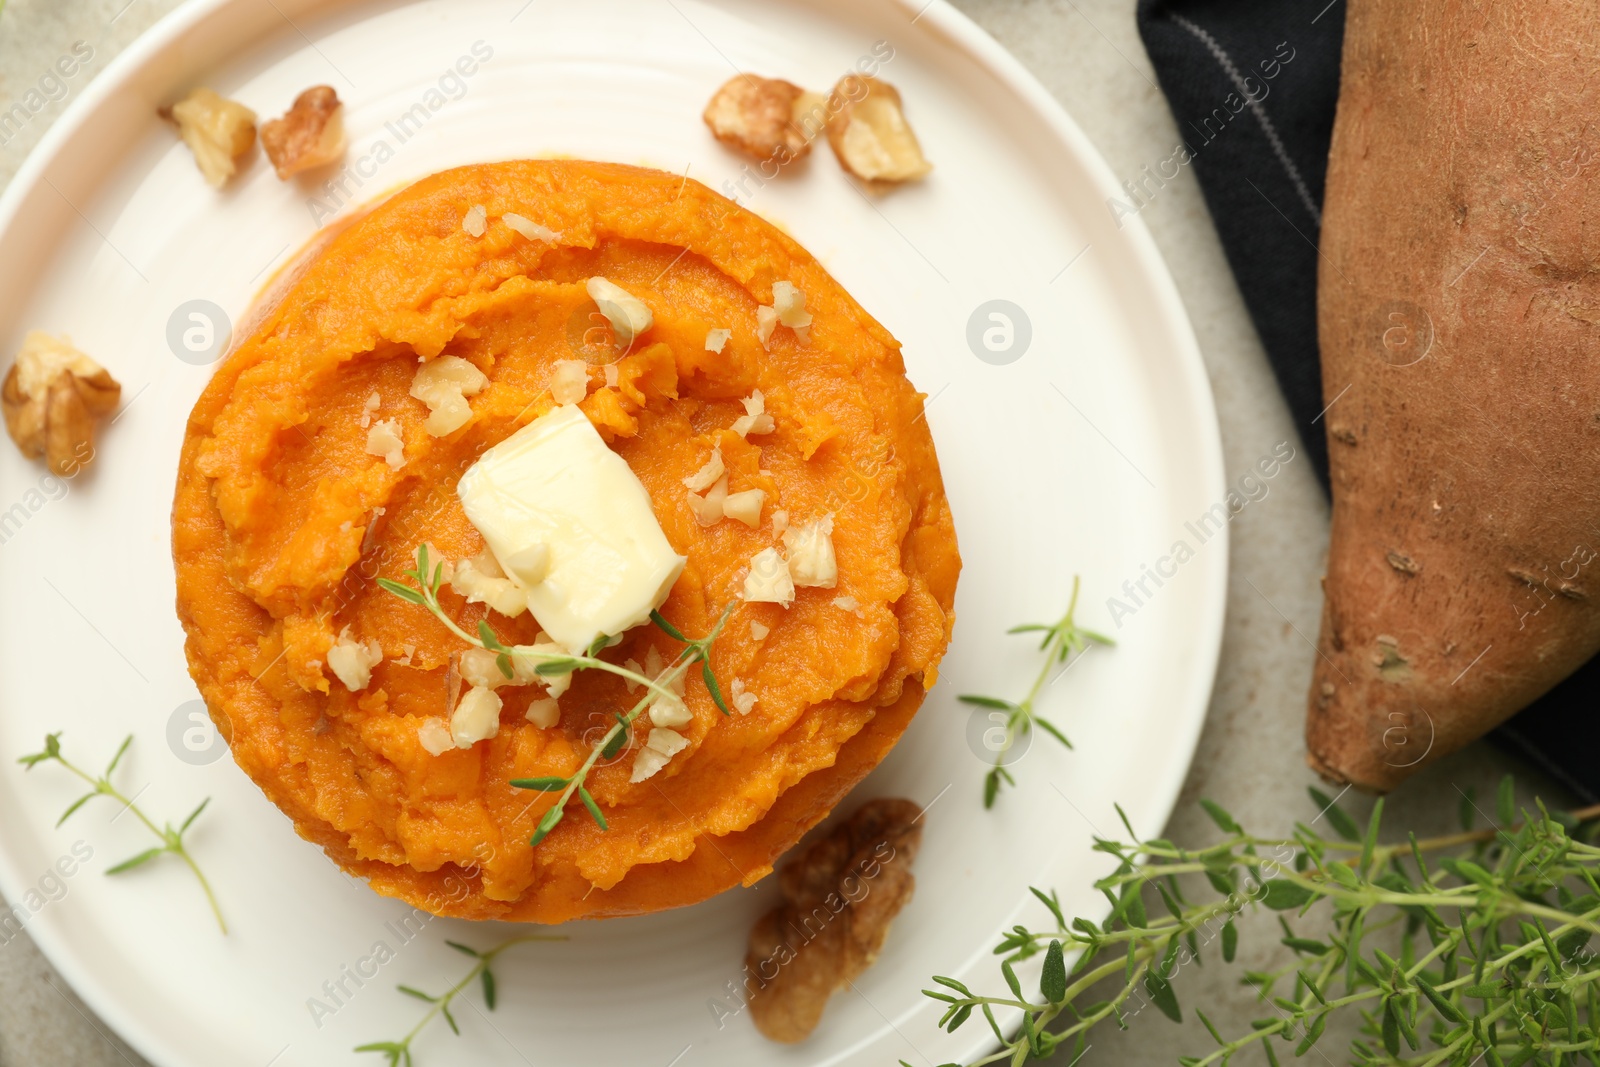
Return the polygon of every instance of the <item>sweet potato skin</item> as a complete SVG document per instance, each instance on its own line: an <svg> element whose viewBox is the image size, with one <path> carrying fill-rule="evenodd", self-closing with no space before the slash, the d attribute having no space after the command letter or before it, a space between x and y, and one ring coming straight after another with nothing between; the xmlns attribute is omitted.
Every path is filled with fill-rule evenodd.
<svg viewBox="0 0 1600 1067"><path fill-rule="evenodd" d="M1600 225L1600 155L1591 136L1600 97L1600 3L1452 2L1419 5L1396 0L1350 0L1321 241L1319 327L1333 500L1325 605L1307 717L1308 763L1328 779L1379 791L1472 741L1543 694L1600 649Z"/></svg>

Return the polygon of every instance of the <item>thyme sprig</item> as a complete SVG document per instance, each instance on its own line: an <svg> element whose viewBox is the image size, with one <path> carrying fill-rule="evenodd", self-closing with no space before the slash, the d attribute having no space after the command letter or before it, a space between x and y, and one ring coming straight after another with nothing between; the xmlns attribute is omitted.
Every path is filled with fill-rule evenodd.
<svg viewBox="0 0 1600 1067"><path fill-rule="evenodd" d="M1473 801L1463 803L1463 833L1380 845L1381 799L1365 829L1319 791L1309 791L1341 839L1331 841L1301 822L1285 841L1248 835L1223 808L1201 801L1225 838L1205 849L1188 850L1162 839L1139 840L1123 817L1131 842L1096 839L1095 848L1116 860L1115 872L1096 883L1112 908L1105 921L1066 917L1056 895L1033 890L1054 924L1039 931L1018 925L995 948L1010 996L978 994L958 980L939 976L926 995L947 1005L940 1025L952 1032L981 1012L1001 1047L972 1064L1019 1063L1070 1042L1081 1055L1090 1029L1109 1018L1123 1026L1135 996L1175 1021L1183 1020L1171 978L1215 940L1225 961L1234 960L1239 936L1234 918L1245 909L1263 908L1324 923L1322 937L1296 933L1282 915L1283 943L1297 954L1294 963L1276 972L1247 972L1243 979L1274 1012L1242 1036L1226 1040L1200 1010L1194 1011L1218 1046L1205 1055L1180 1059L1184 1067L1227 1065L1241 1050L1258 1043L1275 1067L1280 1044L1302 1057L1318 1043L1334 1013L1357 1011L1368 1039L1353 1042L1350 1063L1396 1067L1559 1065L1600 1056L1600 961L1587 945L1600 930L1600 807L1553 816L1540 801L1518 819L1509 777L1500 786L1497 828L1472 829ZM1013 964L1045 952L1038 996L1025 995ZM1198 903L1187 900L1181 883L1200 875L1222 899ZM1399 955L1391 956L1367 938L1388 927L1399 931ZM1022 1013L1021 1027L1008 1033L998 1023L996 1009ZM1090 1000L1108 980L1114 984L1110 998Z"/></svg>
<svg viewBox="0 0 1600 1067"><path fill-rule="evenodd" d="M536 847L563 819L569 800L576 795L602 832L609 827L597 803L586 788L587 777L600 760L613 758L628 743L634 722L660 698L657 692L648 692L625 714L613 714L616 720L574 773L565 777L545 777L511 780L511 786L542 792L560 792L557 800L541 818L530 841ZM709 656L714 642L720 634L737 602L728 606L710 632L700 640L687 638L656 612L651 613L652 621L672 638L685 643L685 647L659 677L666 686L670 699L678 699L670 688L696 662L701 663L703 675L714 699L722 707L721 693L709 665Z"/></svg>
<svg viewBox="0 0 1600 1067"><path fill-rule="evenodd" d="M110 797L123 805L124 810L131 812L161 843L110 867L105 874L115 875L137 868L167 853L177 856L191 871L199 883L223 934L227 934L227 927L210 884L188 849L183 837L209 803L209 797L202 801L176 828L169 822L159 827L128 797L114 786L110 778L132 743L132 734L125 738L103 773L97 776L84 771L62 755L60 742L61 732L46 735L43 751L20 757L19 762L29 771L42 762L56 762L90 786L90 791L74 800L56 822L58 828L88 802L99 796Z"/></svg>
<svg viewBox="0 0 1600 1067"><path fill-rule="evenodd" d="M1015 785L1015 780L1006 766L1006 758L1020 738L1029 734L1036 725L1069 749L1073 745L1057 726L1036 712L1035 704L1055 668L1093 643L1109 646L1116 644L1110 637L1076 625L1074 619L1081 581L1075 575L1068 607L1062 618L1053 624L1024 624L1009 629L1008 634L1044 632L1039 648L1045 655L1042 667L1027 695L1020 703L989 696L966 694L957 698L964 703L1003 712L1006 716L1003 739L996 753L994 763L985 775L983 793L985 808L992 808L1002 784Z"/></svg>
<svg viewBox="0 0 1600 1067"><path fill-rule="evenodd" d="M437 594L443 583L444 563L432 563L427 544L418 547L416 569L404 572L412 586L383 577L377 581L382 588L405 601L426 608L460 639L475 647L495 653L497 667L508 680L514 678L517 661L531 663L536 674L549 677L590 669L612 674L645 689L643 697L626 713L612 713L615 721L572 776L515 779L509 783L518 788L561 794L541 818L529 843L537 847L564 817L568 801L576 796L602 832L609 826L598 804L586 787L587 776L601 759L611 759L630 743L631 729L636 719L658 701L676 702L680 699L673 686L698 662L703 681L716 707L725 716L732 714L709 661L712 648L739 601L730 602L706 637L691 640L656 611L650 612L651 621L669 637L686 645L672 663L655 678L598 658L611 639L602 634L583 656L533 646L505 644L486 620L480 621L476 635L465 630L443 609Z"/></svg>
<svg viewBox="0 0 1600 1067"><path fill-rule="evenodd" d="M358 1052L374 1052L384 1055L390 1067L413 1067L412 1042L437 1018L442 1017L457 1036L462 1032L450 1008L455 999L476 982L481 984L486 1009L495 1010L497 999L497 983L492 970L493 962L506 950L522 944L539 941L562 941L565 937L545 935L523 935L508 940L489 950L481 951L456 941L445 941L448 946L476 960L467 974L441 994L433 995L403 984L396 987L401 993L429 1004L429 1009L408 1033L400 1040L371 1042L354 1048Z"/></svg>

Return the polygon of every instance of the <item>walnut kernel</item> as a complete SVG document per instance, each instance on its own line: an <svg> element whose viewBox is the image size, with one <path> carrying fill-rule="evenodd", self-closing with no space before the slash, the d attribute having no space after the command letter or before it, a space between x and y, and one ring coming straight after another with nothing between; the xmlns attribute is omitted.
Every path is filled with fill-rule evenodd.
<svg viewBox="0 0 1600 1067"><path fill-rule="evenodd" d="M222 188L237 171L237 159L250 149L256 138L256 114L241 104L224 98L208 88L198 87L162 114L177 124L181 137L191 150L206 181L216 188Z"/></svg>
<svg viewBox="0 0 1600 1067"><path fill-rule="evenodd" d="M342 155L346 146L342 103L333 87L319 84L299 94L290 110L281 118L268 121L261 128L260 134L262 145L279 178L286 180L295 174L331 163Z"/></svg>
<svg viewBox="0 0 1600 1067"><path fill-rule="evenodd" d="M8 432L21 451L30 458L44 457L51 472L61 476L71 477L92 460L94 420L113 411L120 400L121 386L96 362L66 341L37 330L27 333L23 346L0 388L0 401Z"/></svg>
<svg viewBox="0 0 1600 1067"><path fill-rule="evenodd" d="M921 179L931 170L931 165L923 155L918 140L905 118L899 93L892 85L871 77L852 74L844 77L835 86L829 101L828 140L842 166L851 173L867 181L900 182Z"/></svg>

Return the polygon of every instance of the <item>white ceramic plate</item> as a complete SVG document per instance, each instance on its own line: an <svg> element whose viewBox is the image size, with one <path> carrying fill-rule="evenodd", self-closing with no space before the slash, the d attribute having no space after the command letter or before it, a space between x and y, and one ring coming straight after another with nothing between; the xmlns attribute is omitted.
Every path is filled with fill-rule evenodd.
<svg viewBox="0 0 1600 1067"><path fill-rule="evenodd" d="M1091 834L1116 834L1115 800L1142 834L1159 832L1184 777L1211 688L1224 610L1226 531L1201 544L1185 525L1223 497L1219 440L1206 376L1172 284L1137 218L1119 230L1105 207L1116 183L1081 133L1010 56L944 3L844 0L774 4L729 0L322 2L315 0L197 0L166 20L115 61L52 130L0 201L0 343L11 352L29 326L67 333L124 382L125 408L103 433L96 467L68 485L0 446L0 886L53 963L109 1024L160 1066L352 1064L354 1044L404 1034L422 1006L393 992L398 981L439 990L465 963L443 940L492 945L509 931L438 919L402 937L403 908L348 879L293 830L226 757L202 764L183 739L193 699L174 613L168 508L184 418L211 369L179 358L167 338L174 312L191 300L210 301L235 317L328 212L450 165L555 153L652 165L738 191L745 162L713 142L698 118L706 97L737 67L823 89L882 40L894 51L879 73L899 87L936 170L925 183L881 197L860 193L824 149L774 182L744 177L740 199L795 234L904 345L910 377L924 392L965 556L955 640L939 684L900 746L859 791L931 803L915 896L877 965L831 1004L813 1040L792 1050L764 1043L734 1000L748 926L774 895L767 884L664 915L572 926L564 943L523 947L500 963L501 1009L490 1015L462 1004L462 1038L436 1026L415 1047L427 1063L829 1064L936 1063L973 1055L985 1038L978 1025L943 1036L920 989L934 972L995 983L989 950L1002 927L1043 917L1025 887L1058 885L1070 910L1099 915ZM273 116L307 85L329 82L347 102L351 176L336 200L312 183L280 183L261 159L224 194L213 193L154 110L199 81ZM1075 572L1087 579L1080 619L1121 639L1116 650L1091 652L1043 701L1078 749L1040 739L1015 768L1021 784L988 813L979 804L984 727L954 696L973 691L1020 696L1037 666L1033 647L1006 627L1060 614ZM168 861L110 880L104 868L149 844L137 822L100 800L58 830L54 820L79 791L59 766L24 774L12 761L57 728L83 762L101 766L127 731L136 738L119 780L158 816L179 817L204 795L215 799L191 836L234 929L219 937L186 870ZM1114 621L1105 601L1181 540L1196 553ZM1011 302L1012 349L979 359L968 334L1005 348L1005 322L973 313L991 299ZM394 952L380 968L364 962L382 941ZM478 46L472 75L447 74Z"/></svg>

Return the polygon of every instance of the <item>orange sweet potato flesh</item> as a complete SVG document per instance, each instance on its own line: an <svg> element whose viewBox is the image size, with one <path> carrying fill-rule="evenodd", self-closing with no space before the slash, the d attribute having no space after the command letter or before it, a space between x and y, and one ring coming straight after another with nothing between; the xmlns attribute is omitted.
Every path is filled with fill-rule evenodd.
<svg viewBox="0 0 1600 1067"><path fill-rule="evenodd" d="M1593 2L1548 9L1520 0L1490 4L1350 0L1322 235L1318 313L1334 504L1325 607L1307 719L1308 762L1326 778L1380 791L1480 736L1546 692L1600 649L1600 579L1594 557L1600 536L1600 199L1591 127L1600 108L1600 7Z"/></svg>
<svg viewBox="0 0 1600 1067"><path fill-rule="evenodd" d="M323 239L277 289L196 404L187 428L174 507L174 548L189 667L237 762L308 838L379 891L441 915L546 923L647 912L689 904L757 878L889 752L916 712L949 639L960 556L920 395L906 380L898 344L800 247L769 224L681 175L576 161L522 161L462 168L423 180ZM424 539L453 561L482 549L455 496L455 481L482 451L553 407L548 387L554 361L592 352L598 316L583 287L596 274L620 284L651 306L656 322L618 362L615 388L595 365L583 411L649 490L666 537L689 561L661 613L688 634L705 634L740 588L747 560L776 541L770 518L782 507L796 523L833 513L838 587L801 589L794 605L739 604L712 659L724 687L738 677L759 700L749 715L722 716L695 672L687 690L689 746L652 779L630 784L631 754L595 770L588 784L611 825L604 833L577 807L537 848L527 842L554 796L511 788L510 779L571 774L629 697L618 678L586 671L562 698L559 725L541 730L523 718L534 689L507 688L498 737L433 757L418 743L418 723L447 714L447 662L463 645L428 613L377 588L376 577L398 578ZM490 378L468 425L441 439L422 430L428 409L407 394L420 358L466 357ZM687 509L683 483L720 445L736 491L759 486L769 494L759 530L731 520L703 529ZM385 654L364 691L350 692L322 666L334 637L347 624L356 640L377 639ZM762 347L755 312L782 278L798 285L816 319L805 342L783 327ZM380 417L399 419L407 448L400 471L365 452L364 404L377 391ZM778 430L745 441L728 430L752 389L762 389ZM604 655L643 662L652 642L669 659L680 646L645 626ZM522 237L499 220L514 211L562 234L558 248ZM442 602L470 632L486 612L444 588ZM530 643L536 622L491 616L504 640ZM482 238L465 233L461 218L480 203L490 218ZM720 355L704 348L710 328L734 330Z"/></svg>

